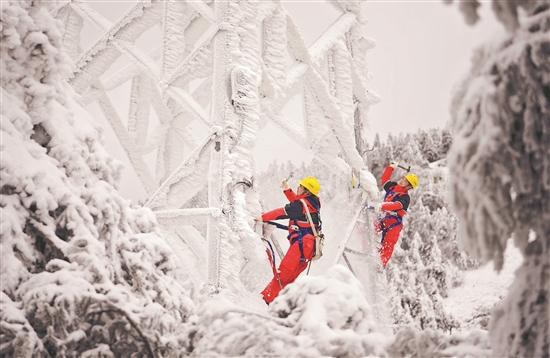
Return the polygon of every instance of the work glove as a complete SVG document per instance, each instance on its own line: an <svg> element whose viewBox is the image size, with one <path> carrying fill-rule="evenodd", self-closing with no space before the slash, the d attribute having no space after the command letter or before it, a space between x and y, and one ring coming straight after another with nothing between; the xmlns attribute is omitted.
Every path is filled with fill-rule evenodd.
<svg viewBox="0 0 550 358"><path fill-rule="evenodd" d="M392 160L389 164L390 167L394 168L394 169L398 167L399 163L400 162L393 161Z"/></svg>
<svg viewBox="0 0 550 358"><path fill-rule="evenodd" d="M288 183L287 179L284 179L281 184L281 188L284 190L286 190L290 189L290 185Z"/></svg>

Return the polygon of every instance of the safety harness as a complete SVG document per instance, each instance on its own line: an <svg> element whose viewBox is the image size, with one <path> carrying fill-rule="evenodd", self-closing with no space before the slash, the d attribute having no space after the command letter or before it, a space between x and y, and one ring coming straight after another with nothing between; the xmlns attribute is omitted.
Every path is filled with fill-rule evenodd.
<svg viewBox="0 0 550 358"><path fill-rule="evenodd" d="M298 244L300 252L300 261L302 262L306 262L305 254L304 253L303 238L304 236L309 234L313 234L313 232L311 228L300 228L297 230L293 232L298 234L299 235L291 239L292 233L287 236L288 239L291 240L291 245L298 241Z"/></svg>
<svg viewBox="0 0 550 358"><path fill-rule="evenodd" d="M402 225L403 220L401 216L388 213L383 217L378 220L379 227L379 231L383 233L382 234L381 244L383 244L385 239L386 234L392 229L398 226ZM383 201L394 201L402 195L397 193L390 189L386 194ZM394 219L395 222L387 226L385 224L386 219Z"/></svg>
<svg viewBox="0 0 550 358"><path fill-rule="evenodd" d="M380 243L383 244L387 233L388 232L395 227L402 225L402 218L396 215L387 214L387 215L380 220L380 226L382 234L382 238ZM385 227L384 220L389 218L389 219L393 218L397 221Z"/></svg>
<svg viewBox="0 0 550 358"><path fill-rule="evenodd" d="M313 231L310 227L301 227L297 225L290 225L290 229L293 231L287 236L288 241L289 239L292 246L297 240L299 246L300 254L300 261L305 262L306 260L304 252L303 241L303 237L308 234L315 235ZM280 229L289 230L289 226L283 225L272 221L268 221L265 223L272 225Z"/></svg>
<svg viewBox="0 0 550 358"><path fill-rule="evenodd" d="M284 225L271 221L265 222L280 229L291 231L287 237L289 240L291 245L297 242L300 252L300 261L305 263L307 261L304 252L303 237L307 235L312 235L316 238L314 254L312 260L318 259L322 254L322 249L324 237L320 231L322 223L320 216L320 208L315 205L309 199L308 201L315 209L319 216L319 229L318 231L313 221L307 204L304 199L300 199L305 211L307 222L293 220L294 224L290 224L289 226ZM309 225L307 226L301 226L298 224Z"/></svg>

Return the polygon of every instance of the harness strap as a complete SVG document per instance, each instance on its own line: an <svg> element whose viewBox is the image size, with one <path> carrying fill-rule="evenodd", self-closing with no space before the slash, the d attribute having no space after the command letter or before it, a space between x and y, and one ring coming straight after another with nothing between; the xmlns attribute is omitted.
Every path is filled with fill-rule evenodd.
<svg viewBox="0 0 550 358"><path fill-rule="evenodd" d="M318 244L317 239L319 236L319 234L315 225L313 221L308 207L307 204L304 199L300 199L305 211L307 220L309 224L314 237L314 242L315 246L314 251L315 251L316 251L317 247ZM301 254L305 261L305 258L303 252L303 248ZM320 214L319 217L319 222L321 222L320 219ZM319 212L318 208L316 210ZM315 252L314 253L313 256L315 256ZM311 259L310 261L310 266L311 264ZM309 273L309 269L308 267L308 271Z"/></svg>
<svg viewBox="0 0 550 358"><path fill-rule="evenodd" d="M300 254L300 261L305 263L306 259L304 253L303 238L306 234L312 234L316 238L318 234L317 230L314 224L307 204L304 199L300 199L301 202L305 210L307 221L310 227L303 227L296 225L290 225L294 232L288 235L287 239L292 240L291 243L292 244L297 241L299 246ZM288 226L271 221L266 221L265 223L272 225L280 229L289 230L289 226ZM297 237L291 238L291 236L296 233L299 235ZM268 242L272 252L273 250L270 243Z"/></svg>
<svg viewBox="0 0 550 358"><path fill-rule="evenodd" d="M303 242L302 238L307 234L313 233L310 227L300 227L296 225L290 225L291 229L294 231L286 237L291 240L291 244L297 241L299 246L300 251L301 261L304 262L306 261L305 255L304 253ZM280 229L289 230L289 226L284 225L271 221L266 221L265 223L272 225ZM292 238L292 237L296 232L299 236ZM271 243L268 242L271 250L273 253L273 248L271 247ZM274 258L274 252L273 255Z"/></svg>
<svg viewBox="0 0 550 358"><path fill-rule="evenodd" d="M310 201L310 196L307 196L305 199L309 202L312 207L318 212L320 212L320 205L316 205L311 199Z"/></svg>
<svg viewBox="0 0 550 358"><path fill-rule="evenodd" d="M395 227L402 225L402 217L398 215L386 215L384 218L380 219L380 223L382 228L382 235L381 244L383 244L385 237L387 233L388 232ZM384 198L385 201L389 200L394 201L404 194L399 193L395 192L391 188L386 194ZM396 222L392 224L387 227L385 227L384 223L384 219L388 218L388 217L397 219L396 220Z"/></svg>
<svg viewBox="0 0 550 358"><path fill-rule="evenodd" d="M298 243L301 257L300 256L300 261L303 262L305 262L306 261L304 253L303 240L302 241L303 235L300 235L298 239Z"/></svg>
<svg viewBox="0 0 550 358"><path fill-rule="evenodd" d="M315 226L313 221L308 207L307 204L304 199L300 199L301 202L304 207L306 213L306 217L308 222L315 237L319 236Z"/></svg>
<svg viewBox="0 0 550 358"><path fill-rule="evenodd" d="M280 229L287 230L289 229L289 227L285 225L275 222L271 221L266 221L265 223L272 225Z"/></svg>
<svg viewBox="0 0 550 358"><path fill-rule="evenodd" d="M312 230L309 228L300 228L287 236L288 239L291 240L291 244L294 244L297 240L300 252L300 260L301 262L305 262L306 260L304 252L303 241L303 237L308 234L312 234ZM291 236L295 234L297 233L298 236L294 237Z"/></svg>
<svg viewBox="0 0 550 358"><path fill-rule="evenodd" d="M384 217L381 221L382 231L382 235L381 244L383 244L385 237L387 233L388 232L395 227L402 225L402 218L398 216L391 216L391 217L396 219L396 222L392 224L387 227L385 227L384 222Z"/></svg>
<svg viewBox="0 0 550 358"><path fill-rule="evenodd" d="M309 228L309 224L306 220L306 222L294 220L290 220L295 224L288 226L273 221L269 221L263 222L272 225L280 229L286 230L293 229L294 231L298 230L293 227L300 228ZM303 225L308 225L306 226Z"/></svg>

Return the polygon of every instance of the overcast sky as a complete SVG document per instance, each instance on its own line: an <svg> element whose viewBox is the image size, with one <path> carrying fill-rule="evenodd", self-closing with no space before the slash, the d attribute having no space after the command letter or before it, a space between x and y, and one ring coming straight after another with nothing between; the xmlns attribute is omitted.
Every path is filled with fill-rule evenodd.
<svg viewBox="0 0 550 358"><path fill-rule="evenodd" d="M469 69L472 50L504 30L496 21L490 9L490 4L484 3L481 8L482 21L473 27L466 25L456 5L445 5L441 0L429 1L385 1L369 1L364 4L364 9L368 22L368 36L376 40L377 46L369 52L369 71L372 79L369 87L382 97L382 102L372 107L369 117L371 127L370 136L377 132L385 135L391 131L412 132L419 128L442 127L450 120L449 107L453 87Z"/></svg>

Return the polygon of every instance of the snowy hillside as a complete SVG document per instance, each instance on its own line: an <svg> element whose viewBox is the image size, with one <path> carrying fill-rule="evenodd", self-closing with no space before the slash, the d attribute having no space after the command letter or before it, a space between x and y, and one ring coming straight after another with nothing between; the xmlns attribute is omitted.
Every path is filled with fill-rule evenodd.
<svg viewBox="0 0 550 358"><path fill-rule="evenodd" d="M521 264L522 258L519 250L510 243L505 254L505 265L499 273L494 269L492 264L487 264L473 270L467 271L464 275L462 284L451 289L448 296L443 302L446 310L458 320L465 327L474 327L487 329L492 309L509 293L509 288L513 281L516 271Z"/></svg>

